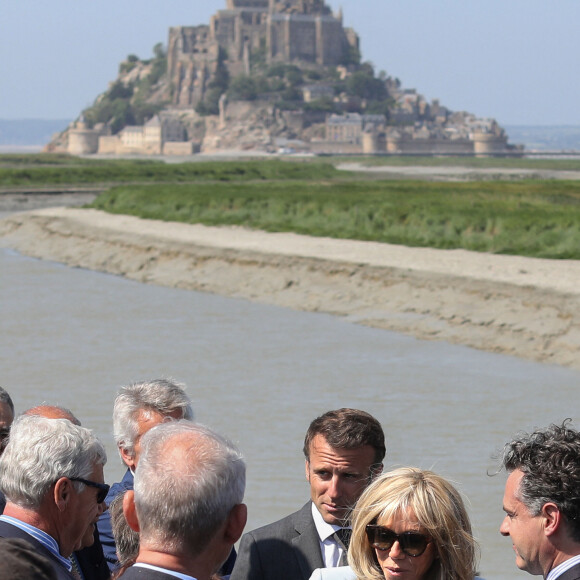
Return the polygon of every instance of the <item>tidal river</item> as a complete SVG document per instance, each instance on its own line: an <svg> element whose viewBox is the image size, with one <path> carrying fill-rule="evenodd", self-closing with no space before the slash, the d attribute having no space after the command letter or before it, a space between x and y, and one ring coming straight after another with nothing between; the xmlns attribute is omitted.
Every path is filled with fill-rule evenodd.
<svg viewBox="0 0 580 580"><path fill-rule="evenodd" d="M466 497L482 551L480 571L486 579L500 580L527 576L516 569L510 540L498 535L505 475L488 476L496 467L492 455L518 430L527 430L571 417L579 428L577 405L580 373L443 343L421 341L386 331L358 326L328 315L299 312L200 293L138 284L121 278L27 258L9 250L0 250L1 360L0 384L12 394L18 411L43 401L68 407L106 442L110 460L105 473L110 484L119 479L123 471L112 442L111 410L116 391L122 384L150 378L172 377L187 384L198 420L216 428L237 442L248 460L248 529L268 523L300 507L309 498L301 451L303 437L310 420L328 409L349 406L368 410L383 423L389 443L385 468L408 465L430 468L455 481Z"/></svg>

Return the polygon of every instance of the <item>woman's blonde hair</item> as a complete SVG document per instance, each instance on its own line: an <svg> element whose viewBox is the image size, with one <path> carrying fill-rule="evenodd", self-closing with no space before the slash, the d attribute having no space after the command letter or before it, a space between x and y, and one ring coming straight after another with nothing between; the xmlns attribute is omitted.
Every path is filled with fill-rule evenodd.
<svg viewBox="0 0 580 580"><path fill-rule="evenodd" d="M405 514L408 508L412 510L420 525L432 538L436 552L435 560L423 580L472 580L476 574L477 545L472 535L470 522L461 495L447 480L430 471L409 467L394 470L384 474L373 481L360 497L353 512L352 521L352 534L348 555L349 564L360 580L384 580L384 576L376 557L375 551L368 542L365 530L367 524L375 523L379 520L390 520Z"/></svg>

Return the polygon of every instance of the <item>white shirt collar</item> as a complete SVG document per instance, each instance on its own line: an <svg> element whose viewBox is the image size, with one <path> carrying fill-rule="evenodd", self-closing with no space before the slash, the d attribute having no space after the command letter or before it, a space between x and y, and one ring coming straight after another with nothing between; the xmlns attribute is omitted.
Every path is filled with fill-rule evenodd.
<svg viewBox="0 0 580 580"><path fill-rule="evenodd" d="M174 576L182 580L197 580L192 576L191 576L174 571L159 567L154 565L143 563L137 563L132 566L136 567L140 567L158 571L168 575Z"/></svg>
<svg viewBox="0 0 580 580"><path fill-rule="evenodd" d="M334 534L341 526L329 524L330 523L325 522L322 516L313 501L311 505L313 519L315 526L321 542L323 542L328 538Z"/></svg>

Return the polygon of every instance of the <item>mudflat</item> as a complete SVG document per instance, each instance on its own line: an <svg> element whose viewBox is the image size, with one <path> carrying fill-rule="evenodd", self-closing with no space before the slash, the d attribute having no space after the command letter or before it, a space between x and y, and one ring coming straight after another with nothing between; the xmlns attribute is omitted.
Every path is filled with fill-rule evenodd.
<svg viewBox="0 0 580 580"><path fill-rule="evenodd" d="M215 293L301 310L324 312L346 317L353 322L410 334L421 339L444 340L477 348L580 369L580 261L540 259L478 253L461 250L441 250L405 247L378 243L309 237L288 233L268 233L236 227L211 227L145 220L129 216L108 214L97 210L56 207L14 214L0 220L0 244L31 256L123 276L142 282Z"/></svg>

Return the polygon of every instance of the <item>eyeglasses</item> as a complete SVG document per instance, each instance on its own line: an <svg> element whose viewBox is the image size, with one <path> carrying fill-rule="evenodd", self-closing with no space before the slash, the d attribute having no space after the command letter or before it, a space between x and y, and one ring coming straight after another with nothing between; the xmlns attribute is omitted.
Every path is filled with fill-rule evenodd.
<svg viewBox="0 0 580 580"><path fill-rule="evenodd" d="M366 525L366 532L369 543L372 547L381 551L390 550L396 541L398 541L401 549L405 554L411 557L419 557L424 553L428 545L432 540L426 536L417 532L404 532L401 534L397 534L390 529L382 526L371 524Z"/></svg>
<svg viewBox="0 0 580 580"><path fill-rule="evenodd" d="M97 503L101 504L100 503L104 502L108 494L110 487L109 485L95 482L81 478L69 477L68 479L72 481L77 481L91 487L97 488L99 490L97 494Z"/></svg>

